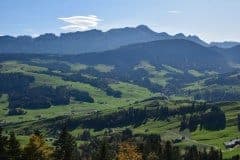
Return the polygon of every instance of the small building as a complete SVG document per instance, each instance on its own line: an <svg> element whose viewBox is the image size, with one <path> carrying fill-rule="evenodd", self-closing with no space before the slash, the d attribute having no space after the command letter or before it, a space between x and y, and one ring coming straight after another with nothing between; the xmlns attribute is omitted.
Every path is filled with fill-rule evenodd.
<svg viewBox="0 0 240 160"><path fill-rule="evenodd" d="M225 147L228 148L233 148L238 145L240 145L240 139L236 139L232 140L228 142L224 142Z"/></svg>

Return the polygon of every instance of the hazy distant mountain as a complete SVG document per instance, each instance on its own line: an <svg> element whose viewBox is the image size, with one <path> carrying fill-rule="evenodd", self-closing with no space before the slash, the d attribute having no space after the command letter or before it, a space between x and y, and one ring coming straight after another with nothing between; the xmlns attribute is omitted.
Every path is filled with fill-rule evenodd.
<svg viewBox="0 0 240 160"><path fill-rule="evenodd" d="M228 41L224 41L226 42L212 42L211 41L210 46L215 46L221 48L230 48L234 47L238 45L240 45L240 42Z"/></svg>
<svg viewBox="0 0 240 160"><path fill-rule="evenodd" d="M135 28L127 27L126 28L112 29L106 32L103 32L99 30L92 30L81 32L63 33L59 36L50 33L48 34L40 35L39 37L33 38L29 36L21 36L17 37L5 36L0 36L0 53L42 53L65 54L75 54L89 52L96 52L109 50L118 48L121 46L138 43L154 41L159 40L178 39L182 39L189 40L207 47L208 44L200 39L196 36L186 36L183 34L177 34L173 36L163 32L159 33L153 31L145 25L140 25Z"/></svg>
<svg viewBox="0 0 240 160"><path fill-rule="evenodd" d="M234 64L236 68L237 65L239 69L240 65L240 45L238 45L231 48L228 48L222 49L222 53L228 57L230 64L231 62L233 66Z"/></svg>

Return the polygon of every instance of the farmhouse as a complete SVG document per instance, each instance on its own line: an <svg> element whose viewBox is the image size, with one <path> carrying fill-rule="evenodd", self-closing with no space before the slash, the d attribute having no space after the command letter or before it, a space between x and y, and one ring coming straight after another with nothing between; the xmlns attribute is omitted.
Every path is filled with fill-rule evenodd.
<svg viewBox="0 0 240 160"><path fill-rule="evenodd" d="M240 139L236 139L232 140L228 142L224 142L225 147L228 148L233 148L238 145L240 145Z"/></svg>

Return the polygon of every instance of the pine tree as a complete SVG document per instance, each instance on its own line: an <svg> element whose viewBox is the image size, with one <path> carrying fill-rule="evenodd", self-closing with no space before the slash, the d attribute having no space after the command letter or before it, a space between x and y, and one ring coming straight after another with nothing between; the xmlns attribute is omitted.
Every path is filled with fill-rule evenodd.
<svg viewBox="0 0 240 160"><path fill-rule="evenodd" d="M167 141L165 145L165 147L163 153L164 154L163 157L164 160L173 160L173 156L172 152L173 154L172 145L170 141Z"/></svg>
<svg viewBox="0 0 240 160"><path fill-rule="evenodd" d="M222 160L223 159L223 155L221 150L220 148L219 155L219 160Z"/></svg>
<svg viewBox="0 0 240 160"><path fill-rule="evenodd" d="M75 139L72 135L67 132L67 128L65 124L60 134L59 135L58 139L55 141L53 145L55 146L54 157L57 160L72 160L76 159L75 150L76 152L76 143Z"/></svg>
<svg viewBox="0 0 240 160"><path fill-rule="evenodd" d="M91 136L90 131L88 130L84 130L80 138L81 138L82 141L86 141L90 140Z"/></svg>
<svg viewBox="0 0 240 160"><path fill-rule="evenodd" d="M186 154L185 152L184 160L199 160L200 158L198 150L196 146L194 145L186 149Z"/></svg>
<svg viewBox="0 0 240 160"><path fill-rule="evenodd" d="M3 130L0 125L0 159L4 159L3 160L7 158L7 149L6 151L7 147L7 137L3 135L2 131L3 133Z"/></svg>
<svg viewBox="0 0 240 160"><path fill-rule="evenodd" d="M149 135L144 137L143 144L143 158L145 159L151 152L156 154L159 158L162 157L162 152L161 137L159 135L151 134Z"/></svg>
<svg viewBox="0 0 240 160"><path fill-rule="evenodd" d="M188 127L188 124L187 120L186 115L183 115L182 118L180 125L180 129L178 130L182 131Z"/></svg>
<svg viewBox="0 0 240 160"><path fill-rule="evenodd" d="M216 150L215 150L212 146L208 155L208 159L213 160L222 160L222 154L221 156L222 153Z"/></svg>
<svg viewBox="0 0 240 160"><path fill-rule="evenodd" d="M7 150L8 156L10 160L19 160L21 157L21 150L19 141L16 139L15 134L14 132L10 132L10 137L8 141Z"/></svg>
<svg viewBox="0 0 240 160"><path fill-rule="evenodd" d="M131 129L127 128L126 129L122 131L122 140L126 140L132 138L132 136L133 134Z"/></svg>
<svg viewBox="0 0 240 160"><path fill-rule="evenodd" d="M231 160L240 160L240 155L236 155L232 157Z"/></svg>
<svg viewBox="0 0 240 160"><path fill-rule="evenodd" d="M33 134L29 140L29 142L24 149L24 153L23 154L24 160L49 160L52 154L52 148L50 147L46 144L44 139L42 135L35 133L37 134Z"/></svg>
<svg viewBox="0 0 240 160"><path fill-rule="evenodd" d="M107 144L105 140L103 140L98 148L96 155L93 156L93 160L108 160L109 158L108 159L108 154L107 151L108 153L108 148Z"/></svg>
<svg viewBox="0 0 240 160"><path fill-rule="evenodd" d="M199 119L197 115L191 115L189 119L189 122L188 127L191 133L192 132L196 130L199 123L199 120L197 119Z"/></svg>
<svg viewBox="0 0 240 160"><path fill-rule="evenodd" d="M179 147L175 146L173 147L173 151L172 155L173 153L172 159L175 160L181 160L181 156Z"/></svg>
<svg viewBox="0 0 240 160"><path fill-rule="evenodd" d="M203 152L200 153L200 160L207 160L208 158L208 154L206 148L204 148Z"/></svg>

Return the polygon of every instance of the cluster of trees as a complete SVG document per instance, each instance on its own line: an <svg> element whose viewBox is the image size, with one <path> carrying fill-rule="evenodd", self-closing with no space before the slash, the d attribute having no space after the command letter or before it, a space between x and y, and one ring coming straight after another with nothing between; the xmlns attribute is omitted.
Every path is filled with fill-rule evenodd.
<svg viewBox="0 0 240 160"><path fill-rule="evenodd" d="M8 94L15 91L16 92L24 91L29 85L30 83L34 82L34 77L32 76L25 75L21 73L0 73L0 93L6 93Z"/></svg>
<svg viewBox="0 0 240 160"><path fill-rule="evenodd" d="M94 103L94 99L92 98L88 92L84 91L76 90L77 89L73 89L69 91L70 96L74 98L75 100L83 102Z"/></svg>
<svg viewBox="0 0 240 160"><path fill-rule="evenodd" d="M62 131L60 133L57 138L52 145L49 145L44 137L39 131L35 131L31 136L27 145L25 145L23 149L22 147L18 140L17 140L14 132L10 132L9 136L4 135L2 131L3 131L1 127L0 130L0 159L3 160L78 160L77 153L75 149L77 149L77 147L75 139L72 135L67 132L66 127L63 127Z"/></svg>
<svg viewBox="0 0 240 160"><path fill-rule="evenodd" d="M3 130L0 126L0 159L5 160L10 159L14 159L12 160L18 159L18 158L22 153L21 154L20 144L17 140L15 136L15 133L14 132L10 132L10 133L9 137L3 135Z"/></svg>
<svg viewBox="0 0 240 160"><path fill-rule="evenodd" d="M205 128L203 129L212 130L220 130L225 128L226 126L226 118L224 112L218 107L215 106L211 108L211 111L204 113L198 114L194 114L187 118L185 114L183 117L180 126L180 130L183 130L187 128L191 131L195 131L197 129L198 125L200 125L200 129Z"/></svg>
<svg viewBox="0 0 240 160"><path fill-rule="evenodd" d="M217 130L225 128L226 122L225 114L218 107L214 106L204 103L196 105L194 103L189 106L185 106L177 108L159 107L159 106L140 109L142 108L133 108L131 107L127 109L123 109L117 112L105 115L101 115L99 112L93 115L78 119L70 119L69 125L73 128L75 128L81 124L84 128L92 128L96 130L101 130L105 128L110 128L121 127L129 125L138 126L144 123L149 119L160 120L167 120L173 116L183 116L189 114L194 114L202 116L193 116L189 119L185 119L182 123L181 127L182 129L191 127L191 131L196 128L198 124L201 124L202 128L209 130ZM210 112L206 111L211 108ZM194 126L194 129L192 129L192 126Z"/></svg>
<svg viewBox="0 0 240 160"><path fill-rule="evenodd" d="M218 107L213 107L210 112L208 112L202 115L201 120L201 128L203 128L209 130L218 130L225 129L226 125L226 120L225 113Z"/></svg>
<svg viewBox="0 0 240 160"><path fill-rule="evenodd" d="M3 160L222 160L222 152L213 148L199 150L196 146L191 146L181 149L173 144L169 141L162 141L160 135L153 134L147 135L133 135L131 130L128 128L119 133L109 131L100 137L90 137L87 141L89 143L84 143L78 146L76 142L76 138L71 135L67 130L66 124L64 126L55 139L52 144L48 143L40 131L36 131L31 136L28 143L23 147L16 138L14 132L10 132L8 136L4 135L2 129L0 129L0 159ZM231 160L239 160L239 155L235 155Z"/></svg>
<svg viewBox="0 0 240 160"><path fill-rule="evenodd" d="M71 127L75 127L79 125L80 123L83 127L88 128L93 128L96 130L101 130L105 128L124 127L122 126L131 125L136 125L134 126L140 125L145 121L147 117L146 112L147 114L146 110L137 109L131 108L127 109L129 110L121 110L121 111L106 115L101 115L97 114L90 117L91 116L89 116L84 119L80 119L78 120L74 119L70 120L70 123Z"/></svg>
<svg viewBox="0 0 240 160"><path fill-rule="evenodd" d="M88 92L84 91L75 90L71 90L64 86L59 86L55 88L54 88L50 86L38 86L40 87L27 88L22 92L13 92L9 93L9 111L14 110L19 107L24 108L29 108L33 109L40 108L48 108L52 105L65 105L70 103L70 98L72 97L79 101L93 103L94 99L90 96Z"/></svg>
<svg viewBox="0 0 240 160"><path fill-rule="evenodd" d="M52 105L69 104L70 101L68 91L66 88L67 87L57 87L55 90L53 87L49 86L40 86L38 87L28 88L23 91L25 92L13 92L9 94L9 108L17 108L15 107L30 108L32 109L37 108L48 108Z"/></svg>

